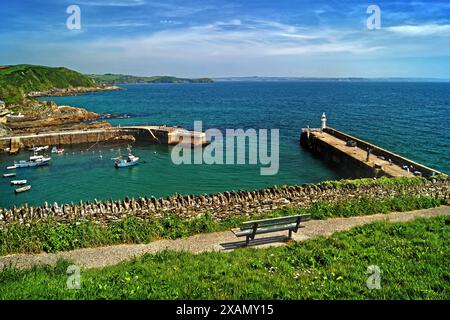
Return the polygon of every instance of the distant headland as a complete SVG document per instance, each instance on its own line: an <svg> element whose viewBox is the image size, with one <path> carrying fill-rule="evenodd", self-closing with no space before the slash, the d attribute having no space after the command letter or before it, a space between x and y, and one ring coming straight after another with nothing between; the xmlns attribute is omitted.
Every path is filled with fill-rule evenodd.
<svg viewBox="0 0 450 320"><path fill-rule="evenodd" d="M108 84L126 84L149 83L210 83L215 82L209 78L181 78L170 76L137 76L118 74L114 74L108 73L101 75L91 74L87 75L99 83Z"/></svg>
<svg viewBox="0 0 450 320"><path fill-rule="evenodd" d="M210 83L214 81L208 78L191 79L168 76L156 76L142 77L118 74L86 75L64 67L53 67L25 64L16 65L0 66L0 136L15 134L33 133L43 131L98 128L112 127L109 123L100 120L104 119L103 115L96 114L85 109L66 106L58 106L53 102L42 101L35 98L41 97L66 96L122 89L114 84L138 83Z"/></svg>

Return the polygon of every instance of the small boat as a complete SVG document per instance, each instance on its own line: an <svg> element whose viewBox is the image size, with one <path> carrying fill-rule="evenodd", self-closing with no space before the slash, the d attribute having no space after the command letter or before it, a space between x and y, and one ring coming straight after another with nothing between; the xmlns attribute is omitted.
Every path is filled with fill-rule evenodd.
<svg viewBox="0 0 450 320"><path fill-rule="evenodd" d="M133 155L132 155L130 146L129 145L127 149L128 151L128 155L126 158L122 157L119 153L119 157L115 158L112 159L115 160L114 164L116 168L130 167L135 165L138 164L140 158Z"/></svg>
<svg viewBox="0 0 450 320"><path fill-rule="evenodd" d="M46 165L48 165L51 158L49 157L44 156L40 155L37 155L36 151L34 151L34 155L29 157L29 161L24 160L18 161L20 162L15 162L14 167L15 168L23 168L36 167Z"/></svg>
<svg viewBox="0 0 450 320"><path fill-rule="evenodd" d="M27 149L30 151L32 151L37 152L46 150L50 147L48 145L46 146L41 146L37 147L33 146L34 147Z"/></svg>
<svg viewBox="0 0 450 320"><path fill-rule="evenodd" d="M23 185L27 183L27 180L12 180L11 183L13 185Z"/></svg>
<svg viewBox="0 0 450 320"><path fill-rule="evenodd" d="M27 191L31 189L31 186L29 185L27 186L26 186L19 188L15 190L15 193L21 193Z"/></svg>
<svg viewBox="0 0 450 320"><path fill-rule="evenodd" d="M65 150L59 147L54 146L51 151L51 153L62 154L64 151Z"/></svg>
<svg viewBox="0 0 450 320"><path fill-rule="evenodd" d="M14 166L7 166L6 169L9 170L16 169L16 168L15 164Z"/></svg>
<svg viewBox="0 0 450 320"><path fill-rule="evenodd" d="M16 173L7 173L2 175L4 176L2 177L12 177L16 176Z"/></svg>

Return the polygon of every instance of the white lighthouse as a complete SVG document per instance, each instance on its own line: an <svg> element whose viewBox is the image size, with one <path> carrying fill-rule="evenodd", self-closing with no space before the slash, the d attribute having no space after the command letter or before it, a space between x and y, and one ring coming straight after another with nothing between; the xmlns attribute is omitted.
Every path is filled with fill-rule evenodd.
<svg viewBox="0 0 450 320"><path fill-rule="evenodd" d="M321 128L322 130L326 128L326 124L327 120L325 112L323 112L321 119Z"/></svg>

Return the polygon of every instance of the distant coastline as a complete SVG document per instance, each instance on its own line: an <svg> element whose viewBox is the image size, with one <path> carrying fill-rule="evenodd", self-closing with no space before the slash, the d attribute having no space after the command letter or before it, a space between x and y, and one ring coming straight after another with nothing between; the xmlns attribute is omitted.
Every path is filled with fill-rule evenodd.
<svg viewBox="0 0 450 320"><path fill-rule="evenodd" d="M232 81L344 81L349 82L353 81L358 82L364 81L371 82L450 82L450 79L430 78L404 78L400 77L382 78L375 78L353 77L274 77L252 76L244 76L242 77L215 77L211 79L217 82Z"/></svg>
<svg viewBox="0 0 450 320"><path fill-rule="evenodd" d="M213 83L214 81L209 78L181 78L170 76L135 76L131 75L115 74L108 73L103 75L93 74L88 74L86 75L94 80L98 83L107 85L128 84L134 84L157 83Z"/></svg>

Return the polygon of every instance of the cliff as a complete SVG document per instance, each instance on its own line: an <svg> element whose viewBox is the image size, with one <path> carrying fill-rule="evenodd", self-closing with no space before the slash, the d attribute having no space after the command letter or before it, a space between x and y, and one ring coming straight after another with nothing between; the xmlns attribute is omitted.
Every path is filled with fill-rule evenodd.
<svg viewBox="0 0 450 320"><path fill-rule="evenodd" d="M5 101L7 105L21 103L27 98L29 93L35 91L46 91L56 89L87 88L93 88L102 86L97 83L93 79L75 71L62 67L55 68L51 67L22 64L21 65L7 66L0 67L0 99Z"/></svg>
<svg viewBox="0 0 450 320"><path fill-rule="evenodd" d="M0 100L2 100L2 110L0 114L0 122L3 126L0 135L7 135L11 130L13 134L27 133L66 129L77 129L92 126L88 123L98 118L97 114L84 109L65 106L58 107L54 102L37 101L36 97L50 96L63 96L110 90L117 90L121 88L97 83L93 79L75 71L65 68L57 68L29 65L20 65L0 67ZM102 126L109 126L106 122L99 125ZM96 123L95 127L100 126Z"/></svg>

